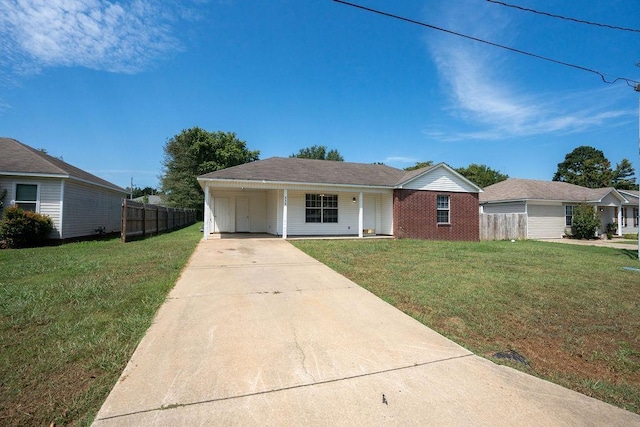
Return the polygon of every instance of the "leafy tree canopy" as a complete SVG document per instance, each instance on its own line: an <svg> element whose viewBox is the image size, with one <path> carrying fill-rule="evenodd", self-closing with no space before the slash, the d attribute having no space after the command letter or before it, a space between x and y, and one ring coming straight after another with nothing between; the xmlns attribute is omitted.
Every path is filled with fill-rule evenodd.
<svg viewBox="0 0 640 427"><path fill-rule="evenodd" d="M144 188L140 188L140 187L134 185L133 188L129 187L124 188L126 189L128 193L134 195L131 197L136 198L141 197L145 195L153 195L158 193L158 190L154 188L148 186Z"/></svg>
<svg viewBox="0 0 640 427"><path fill-rule="evenodd" d="M433 165L433 161L429 160L428 161L418 162L417 161L415 165L404 168L404 170L409 171L415 170L431 166Z"/></svg>
<svg viewBox="0 0 640 427"><path fill-rule="evenodd" d="M590 188L599 188L612 186L613 173L610 162L604 155L602 151L589 146L581 146L566 155L564 161L558 164L558 168L553 177L553 181L559 181L566 182Z"/></svg>
<svg viewBox="0 0 640 427"><path fill-rule="evenodd" d="M466 167L455 168L455 170L462 175L474 183L483 188L488 186L505 180L509 178L509 176L493 169L483 164L477 164L473 163Z"/></svg>
<svg viewBox="0 0 640 427"><path fill-rule="evenodd" d="M328 151L326 146L313 145L313 146L300 149L298 153L288 156L291 158L300 158L322 160L340 161L344 161L344 159L340 153L336 149L332 149Z"/></svg>
<svg viewBox="0 0 640 427"><path fill-rule="evenodd" d="M162 190L166 193L169 204L173 206L202 210L204 202L204 195L196 178L200 175L233 166L259 160L259 150L252 151L247 148L245 141L239 140L234 132L209 132L198 127L194 127L185 130L168 140L164 146L163 175L161 179Z"/></svg>

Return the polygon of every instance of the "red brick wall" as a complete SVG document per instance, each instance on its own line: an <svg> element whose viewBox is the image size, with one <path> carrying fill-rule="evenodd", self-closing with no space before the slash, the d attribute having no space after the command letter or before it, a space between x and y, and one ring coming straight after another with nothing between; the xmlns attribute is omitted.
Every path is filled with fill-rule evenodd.
<svg viewBox="0 0 640 427"><path fill-rule="evenodd" d="M435 240L479 241L479 201L477 193L437 192L431 191L396 189L394 193L393 214L394 226L394 235L399 238L411 238ZM437 195L450 195L450 224L437 224Z"/></svg>

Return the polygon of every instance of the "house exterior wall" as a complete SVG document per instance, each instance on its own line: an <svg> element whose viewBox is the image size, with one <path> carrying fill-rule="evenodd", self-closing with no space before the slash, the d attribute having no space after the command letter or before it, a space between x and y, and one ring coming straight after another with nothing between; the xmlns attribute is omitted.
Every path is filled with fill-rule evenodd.
<svg viewBox="0 0 640 427"><path fill-rule="evenodd" d="M393 212L393 223L394 235L399 238L412 238L436 240L479 241L479 209L478 194L476 193L395 189L394 193ZM450 224L437 224L437 195L448 195L450 199Z"/></svg>
<svg viewBox="0 0 640 427"><path fill-rule="evenodd" d="M478 191L459 177L444 168L437 168L405 184L402 188L412 190L438 191L453 192L473 192Z"/></svg>
<svg viewBox="0 0 640 427"><path fill-rule="evenodd" d="M207 219L210 221L210 232L237 232L236 228L238 199L243 198L247 198L248 204L248 223L249 227L248 231L254 233L262 233L269 232L268 227L268 214L267 191L263 190L221 190L212 192L211 203L211 207L212 211ZM215 218L213 214L216 210L216 203L219 203L220 199L226 199L227 218Z"/></svg>
<svg viewBox="0 0 640 427"><path fill-rule="evenodd" d="M288 227L287 234L291 236L300 235L358 235L359 215L359 194L330 191L324 193L328 195L338 194L338 223L306 223L306 213L305 198L307 193L314 194L318 194L314 191L301 191L288 191ZM356 202L352 201L355 196Z"/></svg>
<svg viewBox="0 0 640 427"><path fill-rule="evenodd" d="M50 217L53 223L53 230L48 237L52 239L59 239L60 235L62 220L61 197L62 179L57 178L10 176L0 178L0 192L7 189L7 194L4 200L4 208L13 205L15 201L15 192L16 184L34 184L38 185L38 191L37 212ZM0 209L0 217L1 217L3 209Z"/></svg>
<svg viewBox="0 0 640 427"><path fill-rule="evenodd" d="M532 239L553 238L561 238L565 233L565 208L563 204L545 205L540 205L527 203L528 223L528 238Z"/></svg>
<svg viewBox="0 0 640 427"><path fill-rule="evenodd" d="M120 232L121 228L122 208L122 199L125 194L100 187L71 180L65 180L63 194L63 208L64 216L62 226L62 238L66 239L87 236L96 235L96 229L103 226L106 233Z"/></svg>
<svg viewBox="0 0 640 427"><path fill-rule="evenodd" d="M524 202L506 202L502 203L482 204L482 212L487 214L502 213L526 213L526 206Z"/></svg>
<svg viewBox="0 0 640 427"><path fill-rule="evenodd" d="M359 235L359 190L352 188L345 189L326 186L310 186L304 189L287 189L287 236L322 235ZM283 235L283 208L284 188L272 189L244 189L234 186L214 187L210 189L210 212L205 212L210 232L219 232L219 224L228 224L225 232L236 232L236 206L238 197L249 197L250 232L262 232L277 235ZM364 217L371 226L364 228L374 228L376 234L393 234L393 197L392 190L376 190L370 192L363 191L364 203ZM338 223L306 223L306 194L338 194ZM224 219L215 219L216 199L227 198L228 217Z"/></svg>

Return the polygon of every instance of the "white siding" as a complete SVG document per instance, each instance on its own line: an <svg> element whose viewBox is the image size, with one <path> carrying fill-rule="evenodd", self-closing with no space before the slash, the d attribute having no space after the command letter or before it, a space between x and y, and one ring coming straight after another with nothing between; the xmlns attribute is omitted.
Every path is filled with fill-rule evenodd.
<svg viewBox="0 0 640 427"><path fill-rule="evenodd" d="M533 205L529 203L527 206L528 220L528 238L532 239L551 238L561 238L565 230L565 210L564 205Z"/></svg>
<svg viewBox="0 0 640 427"><path fill-rule="evenodd" d="M220 190L213 189L211 196L211 205L215 206L217 198L228 198L228 218L224 219L229 223L228 232L236 232L236 202L239 197L247 197L249 205L249 232L258 233L271 232L268 226L268 214L267 191L261 190ZM211 227L211 232L217 229L216 225L214 222Z"/></svg>
<svg viewBox="0 0 640 427"><path fill-rule="evenodd" d="M291 236L302 235L358 235L359 193L359 188L338 188L327 186L302 186L307 188L288 189L288 219L287 234ZM215 206L215 197L229 198L229 216L231 223L235 223L235 209L237 197L249 197L250 223L251 232L264 232L272 234L283 235L283 189L242 189L236 186L211 188L211 203ZM365 211L365 216L374 227L377 234L393 234L393 195L392 190L370 189L364 191L365 207L371 207ZM319 194L338 194L338 223L306 223L305 197L306 193ZM211 223L210 231L215 230L215 224ZM235 232L235 224L230 231Z"/></svg>
<svg viewBox="0 0 640 427"><path fill-rule="evenodd" d="M67 180L64 187L63 224L62 237L66 239L85 236L95 235L97 227L104 227L106 233L119 232L121 228L122 206L123 194L87 184Z"/></svg>
<svg viewBox="0 0 640 427"><path fill-rule="evenodd" d="M524 202L512 202L508 203L504 203L486 204L482 205L483 212L488 214L499 213L525 213L526 211Z"/></svg>
<svg viewBox="0 0 640 427"><path fill-rule="evenodd" d="M380 200L380 226L376 233L380 234L389 235L393 235L393 193L389 192L381 195Z"/></svg>
<svg viewBox="0 0 640 427"><path fill-rule="evenodd" d="M270 234L280 234L279 229L281 222L278 221L279 216L278 215L279 210L278 205L279 205L278 201L280 190L268 190L266 195L267 199L266 208L266 232Z"/></svg>
<svg viewBox="0 0 640 427"><path fill-rule="evenodd" d="M449 192L478 192L478 190L470 185L462 179L443 167L440 167L421 175L410 181L402 186L403 189L418 190L444 191Z"/></svg>
<svg viewBox="0 0 640 427"><path fill-rule="evenodd" d="M4 207L11 206L15 200L15 195L14 193L16 184L24 183L25 184L34 184L38 185L38 212L51 218L53 223L54 228L49 237L55 239L60 238L61 220L61 210L60 206L61 196L61 185L62 180L57 178L51 178L9 177L0 178L0 192L7 189L7 194L4 200ZM0 215L3 213L0 209Z"/></svg>
<svg viewBox="0 0 640 427"><path fill-rule="evenodd" d="M62 179L49 179L47 180L40 180L40 206L39 213L47 215L52 219L54 225L54 229L49 237L57 239L61 238L60 232L61 230L61 216L62 212L61 201Z"/></svg>

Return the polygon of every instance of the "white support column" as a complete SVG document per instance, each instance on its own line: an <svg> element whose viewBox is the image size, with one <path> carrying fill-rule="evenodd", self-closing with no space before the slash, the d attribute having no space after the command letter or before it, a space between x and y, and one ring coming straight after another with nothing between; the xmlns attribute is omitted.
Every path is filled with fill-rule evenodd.
<svg viewBox="0 0 640 427"><path fill-rule="evenodd" d="M617 234L620 238L622 235L622 210L623 208L621 203L618 207L617 226Z"/></svg>
<svg viewBox="0 0 640 427"><path fill-rule="evenodd" d="M286 187L283 191L283 223L282 238L285 239L287 238L287 234L288 204L288 193Z"/></svg>
<svg viewBox="0 0 640 427"><path fill-rule="evenodd" d="M205 190L204 213L204 217L203 240L208 240L210 232L211 214L211 198L210 193L209 182L205 182Z"/></svg>
<svg viewBox="0 0 640 427"><path fill-rule="evenodd" d="M359 220L358 233L358 237L361 238L363 237L363 192L359 192Z"/></svg>

